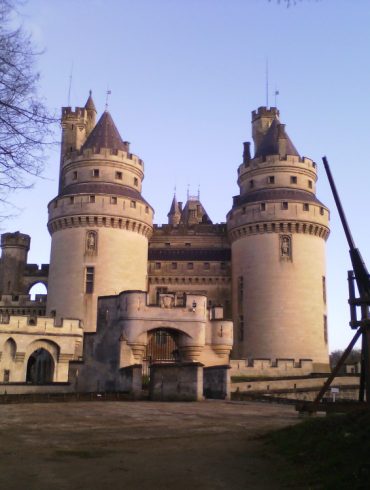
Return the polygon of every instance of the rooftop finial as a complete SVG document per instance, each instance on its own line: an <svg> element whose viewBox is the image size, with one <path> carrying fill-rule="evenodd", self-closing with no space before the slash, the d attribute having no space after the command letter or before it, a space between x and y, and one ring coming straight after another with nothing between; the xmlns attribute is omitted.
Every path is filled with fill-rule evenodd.
<svg viewBox="0 0 370 490"><path fill-rule="evenodd" d="M200 200L200 185L198 185L198 200Z"/></svg>
<svg viewBox="0 0 370 490"><path fill-rule="evenodd" d="M68 107L70 107L71 90L72 83L73 71L73 61L72 61L70 74L69 79L68 97Z"/></svg>
<svg viewBox="0 0 370 490"><path fill-rule="evenodd" d="M108 109L108 103L109 95L111 95L111 91L108 87L106 94L106 98L105 109L106 112Z"/></svg>
<svg viewBox="0 0 370 490"><path fill-rule="evenodd" d="M188 183L187 188L187 199L188 201L190 196L189 191L190 185Z"/></svg>
<svg viewBox="0 0 370 490"><path fill-rule="evenodd" d="M268 61L268 57L266 57L266 106L268 109L269 105L269 70Z"/></svg>
<svg viewBox="0 0 370 490"><path fill-rule="evenodd" d="M275 107L277 107L277 96L279 95L279 91L275 86L274 98L275 96Z"/></svg>

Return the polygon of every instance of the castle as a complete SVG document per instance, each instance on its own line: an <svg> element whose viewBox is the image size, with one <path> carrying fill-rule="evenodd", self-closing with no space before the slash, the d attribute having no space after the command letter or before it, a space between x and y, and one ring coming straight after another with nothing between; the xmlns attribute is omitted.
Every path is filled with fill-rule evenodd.
<svg viewBox="0 0 370 490"><path fill-rule="evenodd" d="M153 225L154 210L141 194L145 165L121 137L108 110L96 121L97 112L91 94L84 107L62 109L62 138L58 195L48 204L48 227L51 237L50 265L27 264L30 237L19 232L3 234L1 238L0 289L0 383L14 385L68 383L81 389L123 389L117 373L126 367L140 365L145 370L154 362L198 362L206 366L229 365L237 372L249 372L262 367L299 373L328 370L328 360L325 273L325 242L329 234L329 209L316 198L317 169L314 161L299 155L279 118L279 110L262 106L252 114L253 157L249 143L244 143L243 161L237 169L240 194L234 198L226 223L213 224L198 196L188 196L185 206L173 196L166 225ZM48 294L30 300L29 289L39 281L47 286Z"/></svg>

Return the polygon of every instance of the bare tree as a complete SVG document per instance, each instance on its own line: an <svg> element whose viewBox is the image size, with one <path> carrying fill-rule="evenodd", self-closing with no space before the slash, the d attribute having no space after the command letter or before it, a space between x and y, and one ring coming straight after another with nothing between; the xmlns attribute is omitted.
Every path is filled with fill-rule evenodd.
<svg viewBox="0 0 370 490"><path fill-rule="evenodd" d="M45 146L50 140L55 119L49 115L48 111L37 91L39 79L39 75L35 70L35 60L39 53L34 50L30 37L21 27L15 28L11 26L11 17L15 10L17 0L0 0L0 196L1 200L6 201L7 191L16 189L29 187L33 176L39 176L43 168L44 161L43 157Z"/></svg>

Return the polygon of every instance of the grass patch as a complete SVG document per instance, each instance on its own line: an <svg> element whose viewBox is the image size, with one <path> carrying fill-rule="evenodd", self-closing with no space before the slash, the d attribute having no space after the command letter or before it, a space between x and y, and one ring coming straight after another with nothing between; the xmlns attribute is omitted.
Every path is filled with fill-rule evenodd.
<svg viewBox="0 0 370 490"><path fill-rule="evenodd" d="M291 469L291 477L302 481L300 488L332 490L361 490L370 488L370 411L358 411L343 415L333 415L322 418L314 418L308 419L300 424L271 433L266 436L267 440L271 442L275 451L286 459ZM282 475L284 479L289 475Z"/></svg>

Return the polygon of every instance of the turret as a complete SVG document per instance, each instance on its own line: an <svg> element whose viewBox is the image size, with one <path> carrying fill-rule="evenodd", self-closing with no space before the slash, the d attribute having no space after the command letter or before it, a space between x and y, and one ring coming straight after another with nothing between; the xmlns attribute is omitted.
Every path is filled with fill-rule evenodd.
<svg viewBox="0 0 370 490"><path fill-rule="evenodd" d="M174 195L169 213L167 214L168 220L168 224L176 226L179 224L181 216L181 212L179 204L176 198L176 194L174 194Z"/></svg>
<svg viewBox="0 0 370 490"><path fill-rule="evenodd" d="M27 263L27 257L30 246L30 236L18 231L14 233L6 233L1 235L1 243L2 255L0 265L0 294L24 294L22 282L24 270Z"/></svg>
<svg viewBox="0 0 370 490"><path fill-rule="evenodd" d="M263 138L266 134L269 128L274 120L279 117L279 111L274 107L269 108L267 107L259 107L257 111L252 111L252 136L254 143L255 153L257 152L260 144Z"/></svg>

